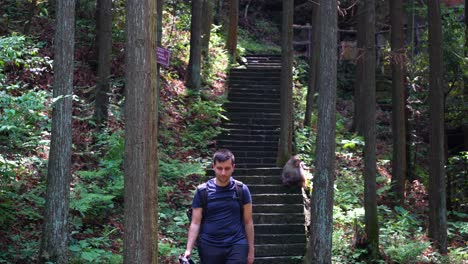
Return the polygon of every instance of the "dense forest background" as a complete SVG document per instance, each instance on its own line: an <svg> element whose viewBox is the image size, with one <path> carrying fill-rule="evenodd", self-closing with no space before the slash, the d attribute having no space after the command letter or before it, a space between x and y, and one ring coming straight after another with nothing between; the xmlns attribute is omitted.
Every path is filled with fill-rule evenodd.
<svg viewBox="0 0 468 264"><path fill-rule="evenodd" d="M432 245L428 236L428 196L430 156L429 138L431 120L429 116L429 56L427 7L425 1L405 1L404 23L406 36L404 57L392 56L390 44L390 18L389 1L377 0L376 5L376 114L377 198L380 236L379 263L467 263L468 255L468 185L468 114L466 8L462 1L444 1L440 4L442 18L444 71L445 159L447 202L447 240L448 254L440 254ZM177 256L184 251L188 225L185 209L190 205L195 186L206 179L205 169L210 167L209 158L216 146L215 137L222 132L219 125L226 119L223 104L226 100L228 70L234 66L242 66L246 54L281 54L281 1L239 1L237 58L230 58L226 46L229 16L229 1L214 1L214 22L211 26L208 50L202 52L199 90L193 92L188 81L192 2L179 0L165 0L162 6L160 47L170 49L170 66L160 66L158 137L159 150L158 185L158 251L160 263L174 263ZM52 108L64 97L53 97L54 59L55 1L4 0L0 4L0 263L32 263L38 260L44 213L47 169L51 137ZM76 9L72 110L72 172L68 234L69 240L70 263L123 263L124 186L123 163L124 156L125 44L125 1L117 0L112 2L109 56L109 81L104 119L99 114L100 80L99 43L95 0L77 0ZM369 254L362 245L364 222L363 138L354 127L357 48L356 44L358 21L356 1L346 0L339 3L338 28L338 61L336 121L336 169L332 259L334 263L366 263ZM313 53L313 47L301 43L311 43L311 31L297 26L294 31L293 97L294 101L294 149L309 166L314 166L317 123L317 110L314 106L310 126L305 125L310 64L308 54ZM407 144L408 168L403 202L396 202L391 191L392 171L392 63L396 59L405 69ZM294 25L312 24L313 1L295 1ZM309 194L312 189L308 181Z"/></svg>

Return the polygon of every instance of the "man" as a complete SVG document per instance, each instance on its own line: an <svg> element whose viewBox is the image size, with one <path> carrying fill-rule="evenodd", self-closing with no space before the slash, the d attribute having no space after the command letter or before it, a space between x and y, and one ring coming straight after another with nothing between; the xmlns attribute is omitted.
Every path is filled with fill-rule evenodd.
<svg viewBox="0 0 468 264"><path fill-rule="evenodd" d="M189 257L197 240L200 259L202 264L252 264L254 260L254 232L252 216L252 201L249 189L245 184L240 184L242 187L241 203L237 196L236 188L240 188L231 176L235 167L235 158L231 151L225 149L219 150L213 155L213 169L215 173L215 178L210 179L206 184L206 212L203 212L202 195L201 191L196 191L192 204L193 213L188 235L188 240L184 257Z"/></svg>

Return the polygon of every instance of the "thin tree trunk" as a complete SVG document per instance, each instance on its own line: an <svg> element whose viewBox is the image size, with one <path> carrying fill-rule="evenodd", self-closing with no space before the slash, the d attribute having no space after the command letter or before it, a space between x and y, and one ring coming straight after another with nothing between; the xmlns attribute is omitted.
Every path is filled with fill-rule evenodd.
<svg viewBox="0 0 468 264"><path fill-rule="evenodd" d="M468 0L465 0L465 4L464 8L465 14L464 13L465 21L465 58L468 58ZM465 73L463 76L464 88L464 105L468 105L468 74ZM468 149L468 124L467 122L463 125L464 137L464 144L465 150ZM465 60L465 66L466 68L468 64Z"/></svg>
<svg viewBox="0 0 468 264"><path fill-rule="evenodd" d="M74 68L75 0L58 1L57 10L54 55L54 81L53 96L57 100L53 106L51 142L48 169L46 188L46 202L44 214L44 219L39 258L39 263L46 263L51 262L61 264L68 263L68 220L71 174L72 117L73 72Z"/></svg>
<svg viewBox="0 0 468 264"><path fill-rule="evenodd" d="M281 116L280 134L277 157L277 165L281 167L285 164L292 154L292 140L293 130L292 126L293 122L293 110L292 87L292 77L293 55L292 43L293 33L293 18L294 2L290 0L283 0L282 30L281 34L282 48L282 64L281 71L280 94L280 98L281 104L280 108Z"/></svg>
<svg viewBox="0 0 468 264"><path fill-rule="evenodd" d="M429 87L429 111L431 123L430 142L429 183L429 237L433 240L434 246L441 254L447 254L447 245L446 194L444 146L444 107L443 103L444 97L444 86L443 81L444 71L443 67L442 36L442 31L440 9L440 4L438 0L428 0L428 7L429 35L429 62L430 66Z"/></svg>
<svg viewBox="0 0 468 264"><path fill-rule="evenodd" d="M405 61L403 60L405 56L404 47L404 38L402 18L403 18L403 0L390 0L391 24L391 38L392 54L393 58L392 63L392 124L393 149L392 172L392 190L395 195L396 200L401 206L404 201L404 197L406 173L407 166L406 161L406 132L405 109L404 71L404 67Z"/></svg>
<svg viewBox="0 0 468 264"><path fill-rule="evenodd" d="M318 91L317 86L318 72L320 65L320 32L319 28L320 22L320 0L313 3L312 14L312 26L313 34L312 32L313 40L313 51L309 59L309 76L307 96L306 103L306 109L305 113L304 126L311 127L311 119L313 110L314 102L314 94Z"/></svg>
<svg viewBox="0 0 468 264"><path fill-rule="evenodd" d="M187 70L187 75L186 84L193 92L194 90L197 94L200 90L201 82L201 32L202 0L192 0L192 11L191 26L190 49L190 56L188 65Z"/></svg>
<svg viewBox="0 0 468 264"><path fill-rule="evenodd" d="M214 4L214 0L203 0L202 23L201 44L202 56L203 54L205 60L209 58L208 54L209 50L209 47L211 28L213 21Z"/></svg>
<svg viewBox="0 0 468 264"><path fill-rule="evenodd" d="M157 189L158 147L157 143L158 131L158 121L157 103L158 99L157 86L156 46L157 40L157 1L151 0L127 0L126 7L126 77L125 128L124 188L124 224L125 228L124 241L124 263L158 263L158 216Z"/></svg>
<svg viewBox="0 0 468 264"><path fill-rule="evenodd" d="M376 196L376 115L375 117L376 110L375 65L375 0L364 0L365 14L365 36L363 73L365 73L362 86L362 101L364 105L363 112L363 122L365 146L364 149L364 162L365 166L364 170L365 190L364 198L365 216L365 229L367 236L368 247L371 259L376 259L378 256L379 234Z"/></svg>
<svg viewBox="0 0 468 264"><path fill-rule="evenodd" d="M353 131L356 131L359 135L363 135L364 131L363 126L363 122L364 116L363 109L364 105L363 103L363 99L361 98L363 81L365 74L364 69L365 39L366 22L365 11L365 5L363 1L358 2L358 11L357 34L357 44L358 54L356 62L356 78L354 88L354 108Z"/></svg>
<svg viewBox="0 0 468 264"><path fill-rule="evenodd" d="M337 70L337 53L336 46L330 43L337 43L337 0L321 1L320 9L321 17L320 29L321 35L321 45L320 57L321 65L318 77L320 89L318 103L318 127L316 153L316 174L313 181L314 189L312 193L311 208L311 242L312 258L310 263L331 263L332 249L333 215L334 188L335 170L335 129Z"/></svg>
<svg viewBox="0 0 468 264"><path fill-rule="evenodd" d="M97 7L97 17L98 29L97 36L98 58L98 68L97 81L95 93L95 114L94 114L97 126L101 127L106 125L108 117L109 96L108 96L110 85L111 58L112 50L112 0L98 0Z"/></svg>
<svg viewBox="0 0 468 264"><path fill-rule="evenodd" d="M237 55L237 48L238 30L239 8L239 0L230 0L229 24L227 39L226 48L232 60L234 61Z"/></svg>

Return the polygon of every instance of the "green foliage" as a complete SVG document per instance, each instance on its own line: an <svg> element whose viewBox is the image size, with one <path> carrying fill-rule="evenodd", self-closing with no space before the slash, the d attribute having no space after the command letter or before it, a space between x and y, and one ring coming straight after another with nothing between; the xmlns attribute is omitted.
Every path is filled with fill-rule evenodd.
<svg viewBox="0 0 468 264"><path fill-rule="evenodd" d="M467 176L468 178L468 151L463 151L465 152L461 152L457 155L450 157L446 166L446 171L450 186L450 197L448 197L454 205L460 205L467 204L468 198L465 194L466 190L468 187Z"/></svg>
<svg viewBox="0 0 468 264"><path fill-rule="evenodd" d="M357 149L359 146L362 150L362 148L365 144L363 137L355 135L352 139L348 140L346 139L342 139L338 144L342 146L343 149L352 151Z"/></svg>
<svg viewBox="0 0 468 264"><path fill-rule="evenodd" d="M40 143L43 131L49 129L49 120L45 104L50 95L48 92L35 89L35 87L29 87L21 81L15 81L15 83L6 83L6 71L18 70L29 71L33 76L51 68L51 61L46 57L42 57L37 53L42 43L36 44L23 36L14 35L10 37L0 37L0 149L5 148L11 152L13 149L17 151L34 150Z"/></svg>
<svg viewBox="0 0 468 264"><path fill-rule="evenodd" d="M278 54L281 52L281 48L277 45L272 42L260 42L259 39L266 39L257 37L259 36L252 35L249 31L239 28L238 33L238 44L237 49L239 53L237 54L243 55L253 53ZM264 30L266 30L266 32L270 32L271 36L278 36L280 35L276 28L272 27Z"/></svg>
<svg viewBox="0 0 468 264"><path fill-rule="evenodd" d="M411 242L406 241L405 243L398 244L389 246L386 252L391 258L391 259L397 263L420 263L420 254L430 246L430 242L414 241L409 241Z"/></svg>
<svg viewBox="0 0 468 264"><path fill-rule="evenodd" d="M0 86L5 82L5 71L13 68L30 70L34 73L39 73L47 68L52 68L52 60L47 57L41 56L37 53L41 47L45 44L41 42L33 42L33 40L21 35L12 34L14 35L7 37L0 37Z"/></svg>
<svg viewBox="0 0 468 264"><path fill-rule="evenodd" d="M11 150L13 149L18 150L35 149L41 142L42 134L45 132L40 128L48 128L49 124L49 119L46 112L45 102L50 95L44 91L26 91L18 96L9 94L20 87L18 84L11 86L5 87L4 91L0 86L0 146Z"/></svg>
<svg viewBox="0 0 468 264"><path fill-rule="evenodd" d="M186 150L196 150L202 153L207 151L207 145L206 143L217 135L221 133L221 129L219 125L222 119L226 120L228 118L223 115L225 111L222 106L222 102L208 101L196 99L189 105L189 110L186 114L187 116L186 120L188 121L186 129L182 134L182 142L185 147L186 145Z"/></svg>
<svg viewBox="0 0 468 264"><path fill-rule="evenodd" d="M226 74L228 70L228 62L229 60L228 55L225 49L225 41L222 35L222 26L214 26L211 30L210 36L209 51L207 56L203 58L203 62L202 73L203 83L211 85L216 81L220 81L225 78L220 77L220 73Z"/></svg>
<svg viewBox="0 0 468 264"><path fill-rule="evenodd" d="M110 247L117 242L113 238L109 237L118 230L111 227L106 226L102 234L96 237L91 237L80 240L72 239L69 248L73 255L74 256L70 262L70 263L74 264L95 263L105 263L114 264L122 263L123 259L122 255L113 252L105 249ZM84 233L92 234L95 233L91 230L86 230ZM121 239L119 239L118 243L122 243Z"/></svg>

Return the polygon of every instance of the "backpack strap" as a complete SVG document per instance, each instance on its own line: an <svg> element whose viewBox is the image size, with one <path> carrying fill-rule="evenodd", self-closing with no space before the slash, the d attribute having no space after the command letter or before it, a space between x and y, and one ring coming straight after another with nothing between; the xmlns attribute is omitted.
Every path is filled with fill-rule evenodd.
<svg viewBox="0 0 468 264"><path fill-rule="evenodd" d="M237 199L239 203L240 207L240 209L241 221L243 218L243 209L244 201L243 188L243 184L241 181L235 180L234 179L235 183L235 188Z"/></svg>
<svg viewBox="0 0 468 264"><path fill-rule="evenodd" d="M202 210L202 214L204 217L207 207L208 194L207 187L206 183L203 183L199 185L198 184L196 192L197 191L201 201L203 212Z"/></svg>

